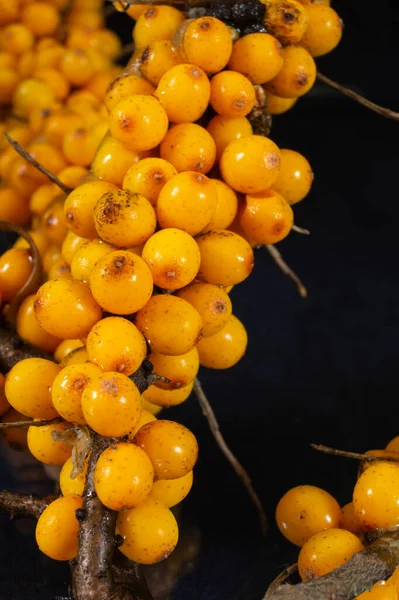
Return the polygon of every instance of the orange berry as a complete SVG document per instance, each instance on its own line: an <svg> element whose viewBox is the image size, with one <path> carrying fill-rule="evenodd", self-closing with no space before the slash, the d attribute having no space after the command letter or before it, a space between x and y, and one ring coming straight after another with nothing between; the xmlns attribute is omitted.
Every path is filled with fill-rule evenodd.
<svg viewBox="0 0 399 600"><path fill-rule="evenodd" d="M398 452L399 454L399 436L397 436L391 440L388 444L385 449L388 451L393 452Z"/></svg>
<svg viewBox="0 0 399 600"><path fill-rule="evenodd" d="M70 268L61 257L58 260L54 262L47 275L49 280L60 278L70 278L71 276Z"/></svg>
<svg viewBox="0 0 399 600"><path fill-rule="evenodd" d="M233 315L231 315L226 325L217 333L211 336L204 337L197 343L197 349L199 354L200 364L206 367L214 369L224 369L232 367L242 358L245 353L248 339L245 328L239 319Z"/></svg>
<svg viewBox="0 0 399 600"><path fill-rule="evenodd" d="M68 458L68 459L64 464L61 470L59 480L60 489L63 496L82 496L83 494L86 477L87 469L87 462L85 463L83 471L77 474L74 474L74 469L73 465L72 458Z"/></svg>
<svg viewBox="0 0 399 600"><path fill-rule="evenodd" d="M146 95L136 95L123 98L113 107L110 116L110 131L114 138L121 142L131 151L140 151L149 150L156 147L163 140L168 128L168 117L160 102L152 96Z"/></svg>
<svg viewBox="0 0 399 600"><path fill-rule="evenodd" d="M281 149L281 159L280 172L276 181L273 185L273 189L283 196L286 201L290 204L295 204L307 196L312 186L314 176L310 164L304 156L292 150L285 149Z"/></svg>
<svg viewBox="0 0 399 600"><path fill-rule="evenodd" d="M268 31L277 38L284 44L297 44L303 36L308 26L309 18L307 12L300 2L296 0L275 0L268 3L265 16L265 23Z"/></svg>
<svg viewBox="0 0 399 600"><path fill-rule="evenodd" d="M75 254L83 245L87 243L87 239L79 236L74 233L70 230L68 230L65 238L62 244L61 249L61 253L62 257L67 265L71 266L72 261Z"/></svg>
<svg viewBox="0 0 399 600"><path fill-rule="evenodd" d="M47 425L39 427L33 426L29 427L27 437L28 448L34 457L41 462L50 465L61 465L72 455L72 445L65 442L57 441L53 439L52 434L57 431L62 432L70 428L72 424L66 423L59 423L57 424Z"/></svg>
<svg viewBox="0 0 399 600"><path fill-rule="evenodd" d="M29 50L24 53L19 57L18 62L17 70L19 75L24 78L28 77L32 75L36 66L36 54L33 50Z"/></svg>
<svg viewBox="0 0 399 600"><path fill-rule="evenodd" d="M154 41L138 52L136 59L138 62L141 75L149 82L156 87L163 76L169 69L183 62L181 55L173 46L171 41L163 39Z"/></svg>
<svg viewBox="0 0 399 600"><path fill-rule="evenodd" d="M168 161L175 167L178 172L187 171L194 171L206 174L211 169L215 162L216 154L216 145L211 135L205 128L193 123L181 123L170 128L164 138L160 145L160 152L161 158Z"/></svg>
<svg viewBox="0 0 399 600"><path fill-rule="evenodd" d="M247 238L255 245L262 244L274 244L282 240L290 233L293 223L293 212L290 206L282 196L273 190L270 189L260 193L251 195L246 195L246 202L240 217L240 223Z"/></svg>
<svg viewBox="0 0 399 600"><path fill-rule="evenodd" d="M332 51L338 45L341 40L343 32L343 23L336 11L329 6L318 4L311 4L306 6L306 11L309 21L308 26L301 40L301 44L312 56L317 57L324 55Z"/></svg>
<svg viewBox="0 0 399 600"><path fill-rule="evenodd" d="M20 305L17 315L16 329L19 337L29 343L46 352L52 352L56 349L60 342L60 339L46 332L39 324L36 319L34 312L34 307L35 295L33 294L26 297Z"/></svg>
<svg viewBox="0 0 399 600"><path fill-rule="evenodd" d="M349 531L353 533L359 533L362 529L362 525L354 509L353 502L349 502L341 509L341 513L340 527L345 530Z"/></svg>
<svg viewBox="0 0 399 600"><path fill-rule="evenodd" d="M0 69L0 104L7 104L11 103L14 93L20 80L20 75L16 71L11 68L4 68L4 67Z"/></svg>
<svg viewBox="0 0 399 600"><path fill-rule="evenodd" d="M89 33L88 39L90 47L96 49L105 54L112 59L116 59L122 51L122 45L118 35L114 32L108 29L97 29Z"/></svg>
<svg viewBox="0 0 399 600"><path fill-rule="evenodd" d="M234 220L237 213L238 205L237 197L234 191L222 181L216 179L212 179L216 187L217 197L217 202L216 209L210 221L206 227L206 231L217 229L227 229Z"/></svg>
<svg viewBox="0 0 399 600"><path fill-rule="evenodd" d="M55 34L60 24L60 15L58 9L47 2L35 1L25 6L21 12L21 20L25 25L34 35L36 37L50 36Z"/></svg>
<svg viewBox="0 0 399 600"><path fill-rule="evenodd" d="M96 138L91 131L82 127L80 127L67 133L64 137L62 145L62 150L67 160L76 165L87 167L92 163L97 149L98 143Z"/></svg>
<svg viewBox="0 0 399 600"><path fill-rule="evenodd" d="M359 478L355 486L353 494L353 503L354 509L362 525L362 529L366 530L395 527L399 524L399 499L398 495L399 485L399 465L395 463L381 461L369 467Z"/></svg>
<svg viewBox="0 0 399 600"><path fill-rule="evenodd" d="M60 196L53 200L44 213L42 219L42 223L43 231L47 236L51 243L61 246L66 235L67 231L67 226L64 214L64 206L65 196Z"/></svg>
<svg viewBox="0 0 399 600"><path fill-rule="evenodd" d="M50 111L51 112L43 123L43 132L49 143L61 149L65 135L79 128L83 127L83 121L82 117L64 109Z"/></svg>
<svg viewBox="0 0 399 600"><path fill-rule="evenodd" d="M32 48L34 44L34 36L30 28L28 28L24 23L13 23L5 26L0 33L0 50L16 55L20 55Z"/></svg>
<svg viewBox="0 0 399 600"><path fill-rule="evenodd" d="M277 180L280 168L280 151L276 144L269 139L265 137L257 135L252 135L232 142L227 146L222 155L220 162L220 167L223 178L229 186L238 191L244 193L255 193L263 191L273 185Z"/></svg>
<svg viewBox="0 0 399 600"><path fill-rule="evenodd" d="M96 178L121 186L127 171L145 155L145 153L141 153L129 151L118 141L108 134L105 137L97 149L94 159L91 166L91 172Z"/></svg>
<svg viewBox="0 0 399 600"><path fill-rule="evenodd" d="M109 112L118 104L120 100L129 96L140 95L151 95L156 89L145 79L135 73L123 73L111 83L104 99L105 106L106 106Z"/></svg>
<svg viewBox="0 0 399 600"><path fill-rule="evenodd" d="M230 142L241 138L250 136L254 133L251 124L247 118L243 117L228 117L217 115L208 122L207 131L211 134L216 146L216 159L219 161L224 150Z"/></svg>
<svg viewBox="0 0 399 600"><path fill-rule="evenodd" d="M156 204L159 194L163 187L177 172L173 165L161 158L144 158L131 166L127 172L123 180L123 188L136 194L140 194L146 198L152 205Z"/></svg>
<svg viewBox="0 0 399 600"><path fill-rule="evenodd" d="M154 93L165 110L169 120L173 123L186 123L196 121L202 116L206 109L210 98L210 83L207 76L203 70L194 65L188 64L178 64L167 71L162 77Z"/></svg>
<svg viewBox="0 0 399 600"><path fill-rule="evenodd" d="M240 38L234 43L232 53L228 65L231 70L244 74L254 84L262 84L273 79L279 72L283 66L283 55L281 43L274 37L266 33L253 33Z"/></svg>
<svg viewBox="0 0 399 600"><path fill-rule="evenodd" d="M64 46L57 44L43 48L39 47L40 40L37 45L37 51L35 57L35 66L37 69L48 68L54 68L58 69L61 61L64 55L66 50Z"/></svg>
<svg viewBox="0 0 399 600"><path fill-rule="evenodd" d="M232 312L232 304L228 295L223 289L218 286L206 283L193 283L182 290L178 291L177 296L189 302L199 313L201 317L203 325L203 336L205 337L214 335L223 329L227 324Z"/></svg>
<svg viewBox="0 0 399 600"><path fill-rule="evenodd" d="M181 50L188 62L199 67L208 73L216 73L222 70L228 63L232 50L233 45L229 28L220 20L211 16L206 16L191 20L185 30Z"/></svg>
<svg viewBox="0 0 399 600"><path fill-rule="evenodd" d="M175 506L184 500L190 491L193 483L193 472L191 471L181 478L170 480L159 480L154 482L150 495L150 498L159 502L170 508Z"/></svg>
<svg viewBox="0 0 399 600"><path fill-rule="evenodd" d="M34 214L38 215L42 215L50 205L55 198L60 195L60 191L58 187L53 184L42 184L33 192L31 196L28 204L30 211Z"/></svg>
<svg viewBox="0 0 399 600"><path fill-rule="evenodd" d="M104 65L102 68L98 66L98 70L93 76L86 84L85 88L93 93L99 100L103 101L108 91L110 84L114 81L116 76L120 74L121 69L117 66L112 66ZM108 111L104 111L106 115Z"/></svg>
<svg viewBox="0 0 399 600"><path fill-rule="evenodd" d="M214 76L211 81L211 90L210 103L215 111L219 114L226 117L244 117L249 114L255 105L255 89L249 79L240 73L233 71L223 71Z"/></svg>
<svg viewBox="0 0 399 600"><path fill-rule="evenodd" d="M193 389L194 380L185 386L171 390L167 390L153 385L148 388L143 394L143 406L153 410L154 407L158 409L157 412L163 407L178 406L188 399Z"/></svg>
<svg viewBox="0 0 399 600"><path fill-rule="evenodd" d="M66 168L66 162L61 152L56 147L44 142L37 142L28 146L27 150L32 157L44 167L52 173L57 174L62 169ZM36 181L40 183L48 183L48 178L44 174L37 170L34 166L29 164L26 170L26 174L33 178Z"/></svg>
<svg viewBox="0 0 399 600"><path fill-rule="evenodd" d="M143 410L142 413L143 415L143 411L147 411L151 413L151 414L155 416L156 415L162 410L162 407L151 403L144 398L144 396L142 396L142 406ZM134 438L131 438L129 434L129 441L133 441ZM137 425L136 429L136 433L137 432L139 428ZM150 388L154 388L156 387L154 386L150 386ZM158 390L161 388L156 388ZM160 390L163 391L165 390Z"/></svg>
<svg viewBox="0 0 399 600"><path fill-rule="evenodd" d="M14 21L18 19L19 7L18 2L10 2L10 0L0 0L0 27L3 27Z"/></svg>
<svg viewBox="0 0 399 600"><path fill-rule="evenodd" d="M8 187L2 187L0 190L0 221L7 221L19 225L24 225L29 221L30 215L29 201L23 194L12 188Z"/></svg>
<svg viewBox="0 0 399 600"><path fill-rule="evenodd" d="M136 325L146 339L152 351L172 356L186 354L194 347L201 335L202 323L199 313L186 301L168 294L153 296L145 306L136 314ZM172 337L170 332L174 332Z"/></svg>
<svg viewBox="0 0 399 600"><path fill-rule="evenodd" d="M79 87L86 84L94 74L95 70L91 59L86 51L78 49L70 49L65 51L60 63L61 72L65 75L67 79L72 86Z"/></svg>
<svg viewBox="0 0 399 600"><path fill-rule="evenodd" d="M79 347L72 351L65 357L61 363L61 367L64 368L70 365L84 364L84 363L88 362L88 355L85 346Z"/></svg>
<svg viewBox="0 0 399 600"><path fill-rule="evenodd" d="M395 581L391 581L391 577L388 581L381 581L375 584L371 589L364 592L357 596L355 600L397 600L397 596L398 597L396 588Z"/></svg>
<svg viewBox="0 0 399 600"><path fill-rule="evenodd" d="M71 268L71 273L73 278L84 282L89 283L91 273L95 264L104 256L114 249L113 247L98 239L86 243L78 249L74 255L70 266Z"/></svg>
<svg viewBox="0 0 399 600"><path fill-rule="evenodd" d="M54 358L57 363L61 363L73 350L80 348L84 346L80 339L66 339L59 344L54 352Z"/></svg>
<svg viewBox="0 0 399 600"><path fill-rule="evenodd" d="M278 96L291 99L299 97L309 92L316 80L316 66L312 57L306 49L298 46L287 46L283 51L284 64L278 74L271 80L267 84L267 90Z"/></svg>
<svg viewBox="0 0 399 600"><path fill-rule="evenodd" d="M141 414L140 419L138 423L134 429L128 434L128 440L129 442L133 442L135 436L141 427L145 425L150 422L157 420L155 416L150 412L147 410L143 408Z"/></svg>
<svg viewBox="0 0 399 600"><path fill-rule="evenodd" d="M201 257L201 263L198 278L203 281L217 285L226 286L234 285L246 279L252 271L254 264L254 258L252 249L246 240L234 232L225 230L215 230L199 235L196 240L200 249Z"/></svg>
<svg viewBox="0 0 399 600"><path fill-rule="evenodd" d="M81 166L76 165L72 165L63 169L59 172L57 176L63 183L69 187L73 188L77 187L83 183L88 174L88 170Z"/></svg>
<svg viewBox="0 0 399 600"><path fill-rule="evenodd" d="M55 105L55 99L54 92L46 82L33 78L29 78L21 81L16 88L12 100L15 115L22 118L27 118L33 109L48 109Z"/></svg>
<svg viewBox="0 0 399 600"><path fill-rule="evenodd" d="M139 16L133 30L133 39L135 47L139 49L144 47L156 40L170 40L177 28L181 25L185 18L183 13L172 7L160 5L162 6L152 6Z"/></svg>
<svg viewBox="0 0 399 600"><path fill-rule="evenodd" d="M64 207L64 211L68 227L77 235L88 238L93 238L97 237L94 220L94 208L98 201L104 194L117 189L114 184L104 181L91 181L81 185L70 193L65 201Z"/></svg>
<svg viewBox="0 0 399 600"><path fill-rule="evenodd" d="M78 549L78 542L79 524L75 514L77 509L81 508L82 504L82 499L78 496L68 496L59 498L52 502L43 512L38 521L36 528L36 540L39 547L42 552L54 560L71 560L77 555Z"/></svg>
<svg viewBox="0 0 399 600"><path fill-rule="evenodd" d="M193 381L197 374L199 369L199 358L197 349L194 348L185 354L178 356L170 356L157 353L153 353L149 355L148 360L152 363L154 372L170 380L170 383L164 383L161 381L156 381L156 386L166 390L172 390L187 386Z"/></svg>
<svg viewBox="0 0 399 600"><path fill-rule="evenodd" d="M8 301L12 299L28 280L33 268L32 256L30 250L22 248L12 248L6 251L0 258L0 287L3 301Z"/></svg>
<svg viewBox="0 0 399 600"><path fill-rule="evenodd" d="M82 405L81 400L82 394L87 384L102 374L101 369L97 366L88 362L83 364L74 364L64 367L58 374L54 380L52 386L52 401L54 406L60 415L69 422L85 426L86 422L82 410Z"/></svg>

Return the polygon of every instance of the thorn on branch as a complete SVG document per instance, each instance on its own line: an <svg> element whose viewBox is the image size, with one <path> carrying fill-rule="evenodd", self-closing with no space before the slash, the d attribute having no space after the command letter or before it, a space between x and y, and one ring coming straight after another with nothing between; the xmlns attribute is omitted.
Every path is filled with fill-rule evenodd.
<svg viewBox="0 0 399 600"><path fill-rule="evenodd" d="M250 477L244 468L235 456L227 444L220 430L217 419L208 399L205 394L200 381L196 378L194 384L194 391L203 413L209 424L210 429L217 444L223 454L229 462L247 490L258 512L262 534L266 535L268 527L267 522L267 518L262 504L258 495L253 487Z"/></svg>
<svg viewBox="0 0 399 600"><path fill-rule="evenodd" d="M399 454L397 458L389 454L385 457L368 455L369 454L358 453L347 451L337 449L322 445L314 444L310 444L312 448L318 451L326 454L348 458L363 461L373 462L378 461L399 462Z"/></svg>
<svg viewBox="0 0 399 600"><path fill-rule="evenodd" d="M33 420L29 421L9 422L0 422L0 429L17 429L29 427L33 426L34 427L38 427L55 424L60 423L64 421L60 416L51 420Z"/></svg>
<svg viewBox="0 0 399 600"><path fill-rule="evenodd" d="M264 246L268 251L276 263L280 268L285 275L290 278L295 285L301 297L306 299L308 297L308 293L306 288L300 279L284 260L281 254L274 245L269 244Z"/></svg>
<svg viewBox="0 0 399 600"><path fill-rule="evenodd" d="M300 227L294 224L292 226L292 230L298 233L305 235L309 235L311 234L310 230L303 228Z"/></svg>

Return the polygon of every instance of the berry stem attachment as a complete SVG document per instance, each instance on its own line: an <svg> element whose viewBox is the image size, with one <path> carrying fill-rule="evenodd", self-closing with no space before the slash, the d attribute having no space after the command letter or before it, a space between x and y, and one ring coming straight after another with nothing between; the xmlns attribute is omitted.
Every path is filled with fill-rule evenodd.
<svg viewBox="0 0 399 600"><path fill-rule="evenodd" d="M332 80L319 72L317 76L320 81L343 94L374 112L386 118L397 121L399 120L399 113L387 108L382 107L367 99L362 96L354 91Z"/></svg>
<svg viewBox="0 0 399 600"><path fill-rule="evenodd" d="M230 463L237 475L241 480L243 484L246 488L258 512L262 534L266 535L268 529L267 518L263 507L259 497L253 487L250 477L244 468L235 456L227 444L220 430L217 419L209 401L205 394L200 381L196 377L194 384L194 391L203 413L209 424L209 426L215 440L221 451Z"/></svg>
<svg viewBox="0 0 399 600"><path fill-rule="evenodd" d="M13 518L18 517L26 517L38 519L47 506L49 505L54 498L50 497L38 497L32 494L23 494L6 491L2 491L0 494L0 513L9 515Z"/></svg>
<svg viewBox="0 0 399 600"><path fill-rule="evenodd" d="M269 244L265 246L265 247L272 257L273 259L280 268L285 275L290 278L295 285L301 297L306 299L308 296L307 290L300 279L284 260L281 254L274 245Z"/></svg>
<svg viewBox="0 0 399 600"><path fill-rule="evenodd" d="M311 447L316 450L323 453L335 456L339 456L352 459L371 462L377 461L381 461L381 457L374 456L366 454L351 452L337 449L322 445L314 444L312 442ZM398 463L399 459L391 456L384 457L383 459L385 463L385 461Z"/></svg>
<svg viewBox="0 0 399 600"><path fill-rule="evenodd" d="M0 429L13 429L24 428L33 426L34 427L38 427L60 423L64 421L60 416L51 420L36 420L13 422L4 422L0 423Z"/></svg>
<svg viewBox="0 0 399 600"><path fill-rule="evenodd" d="M284 583L289 577L298 571L298 564L294 563L285 569L273 580L268 589L263 599L264 600L269 600L270 597L278 587Z"/></svg>
<svg viewBox="0 0 399 600"><path fill-rule="evenodd" d="M12 147L28 162L47 177L50 181L58 186L64 193L68 195L73 189L65 185L59 178L49 171L39 163L15 140L5 133L5 137Z"/></svg>
<svg viewBox="0 0 399 600"><path fill-rule="evenodd" d="M311 234L310 230L303 228L300 227L294 224L292 226L292 230L300 234L306 235L310 235Z"/></svg>

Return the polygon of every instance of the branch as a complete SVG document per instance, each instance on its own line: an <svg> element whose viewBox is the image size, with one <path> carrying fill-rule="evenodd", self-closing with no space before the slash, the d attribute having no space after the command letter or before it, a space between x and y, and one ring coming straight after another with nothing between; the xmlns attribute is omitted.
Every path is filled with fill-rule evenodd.
<svg viewBox="0 0 399 600"><path fill-rule="evenodd" d="M267 534L267 518L260 500L252 485L251 479L244 468L235 456L227 444L220 430L218 422L214 412L204 392L200 382L196 377L194 384L194 390L203 413L207 420L214 438L221 451L229 462L247 490L253 502L257 509L263 535Z"/></svg>
<svg viewBox="0 0 399 600"><path fill-rule="evenodd" d="M374 456L366 454L351 452L328 447L323 445L313 444L312 442L311 447L316 450L330 455L339 456L352 459L371 462L378 461L399 462L399 454L397 458L389 454L385 457L378 456Z"/></svg>
<svg viewBox="0 0 399 600"><path fill-rule="evenodd" d="M343 94L374 112L380 115L393 120L398 121L399 119L399 113L383 107L372 102L368 100L359 94L348 88L332 80L319 72L317 76L320 81Z"/></svg>
<svg viewBox="0 0 399 600"><path fill-rule="evenodd" d="M303 228L300 227L294 224L292 226L292 230L298 233L305 235L310 235L310 230Z"/></svg>
<svg viewBox="0 0 399 600"><path fill-rule="evenodd" d="M68 186L67 186L57 177L47 169L37 162L35 158L28 152L15 140L6 133L5 132L5 136L7 140L16 151L18 153L28 162L47 177L51 182L55 184L67 195L71 193L72 189Z"/></svg>
<svg viewBox="0 0 399 600"><path fill-rule="evenodd" d="M6 491L2 491L0 494L0 513L9 515L13 518L18 517L29 517L38 519L42 513L54 498L48 497L38 497L32 494L23 494Z"/></svg>
<svg viewBox="0 0 399 600"><path fill-rule="evenodd" d="M302 298L307 298L308 294L307 290L300 279L284 260L281 254L274 245L269 244L264 246L268 251L276 263L280 268L285 275L288 276L295 285L298 291Z"/></svg>
<svg viewBox="0 0 399 600"><path fill-rule="evenodd" d="M299 564L295 563L285 569L273 580L268 589L263 599L264 600L268 600L273 593L287 580L290 576L298 571L298 565Z"/></svg>
<svg viewBox="0 0 399 600"><path fill-rule="evenodd" d="M60 416L51 420L32 420L28 421L10 422L0 422L0 429L17 429L29 427L33 426L34 427L39 427L54 424L60 423L64 421Z"/></svg>
<svg viewBox="0 0 399 600"><path fill-rule="evenodd" d="M12 367L20 361L27 358L45 358L53 361L53 356L50 354L42 351L30 344L23 343L23 340L11 332L0 326L0 372L5 373L9 371Z"/></svg>

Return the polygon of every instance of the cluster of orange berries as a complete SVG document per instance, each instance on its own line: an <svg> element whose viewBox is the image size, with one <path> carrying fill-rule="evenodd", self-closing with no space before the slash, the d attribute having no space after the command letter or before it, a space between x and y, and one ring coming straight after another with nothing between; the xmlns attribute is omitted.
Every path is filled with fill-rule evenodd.
<svg viewBox="0 0 399 600"><path fill-rule="evenodd" d="M349 560L354 554L363 550L362 537L367 531L399 527L399 437L394 437L384 450L372 450L365 453L380 460L371 461L363 460L360 465L357 481L354 488L352 501L341 508L335 498L322 489L309 485L303 485L291 489L281 498L276 510L276 522L283 535L290 541L301 548L298 558L298 570L303 582L329 573ZM388 580L377 583L370 589L356 597L362 600L397 600L399 596L399 566Z"/></svg>

